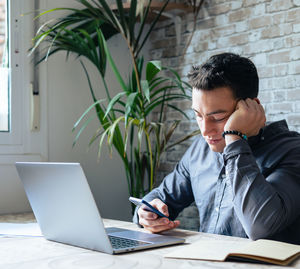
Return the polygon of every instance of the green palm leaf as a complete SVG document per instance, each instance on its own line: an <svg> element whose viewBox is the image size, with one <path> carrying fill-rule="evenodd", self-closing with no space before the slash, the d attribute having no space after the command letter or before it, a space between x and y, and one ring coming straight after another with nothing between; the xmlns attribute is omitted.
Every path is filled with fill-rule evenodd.
<svg viewBox="0 0 300 269"><path fill-rule="evenodd" d="M107 44L102 33L100 31L100 36L102 40L105 53L106 53L107 58L114 73L123 90L126 92L128 91L128 89L122 78L122 77L119 72L117 67L114 62L107 46ZM102 0L98 0L100 1Z"/></svg>
<svg viewBox="0 0 300 269"><path fill-rule="evenodd" d="M147 81L149 81L153 80L153 79L157 74L158 73L162 70L161 61L151 61L147 63L146 70L146 77Z"/></svg>
<svg viewBox="0 0 300 269"><path fill-rule="evenodd" d="M121 92L119 93L113 97L109 104L108 104L104 117L105 119L109 113L113 108L114 106L119 100L122 96L126 95L126 92Z"/></svg>
<svg viewBox="0 0 300 269"><path fill-rule="evenodd" d="M125 19L125 17L123 5L123 1L122 0L118 0L116 1L117 3L118 11L120 18L121 25L124 33L125 38L126 37L128 37L128 33L127 29L128 29L127 23Z"/></svg>
<svg viewBox="0 0 300 269"><path fill-rule="evenodd" d="M134 109L135 105L135 100L138 94L140 93L136 92L133 92L135 93L130 93L127 99L125 110L125 127L126 127L128 122L128 118L133 109Z"/></svg>
<svg viewBox="0 0 300 269"><path fill-rule="evenodd" d="M73 127L72 131L74 131L85 116L97 105L101 102L105 101L102 99L103 100L99 100L94 103L87 109L85 111L81 116L76 122Z"/></svg>
<svg viewBox="0 0 300 269"><path fill-rule="evenodd" d="M134 37L135 26L136 20L136 14L137 0L131 0L130 3L129 20L128 26L129 34L129 43L132 47L135 38ZM120 1L122 0L117 0Z"/></svg>
<svg viewBox="0 0 300 269"><path fill-rule="evenodd" d="M150 91L149 84L147 80L142 80L141 83L143 93L147 101L150 103Z"/></svg>

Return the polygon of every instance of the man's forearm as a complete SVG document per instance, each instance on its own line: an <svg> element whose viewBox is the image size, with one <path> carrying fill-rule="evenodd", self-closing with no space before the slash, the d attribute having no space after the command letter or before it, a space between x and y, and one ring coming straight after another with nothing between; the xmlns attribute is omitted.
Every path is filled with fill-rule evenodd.
<svg viewBox="0 0 300 269"><path fill-rule="evenodd" d="M289 214L285 202L271 183L265 179L256 163L254 156L253 156L250 148L245 141L237 141L229 145L225 151L225 160L226 174L230 180L233 193L233 200L235 211L247 235L252 239L265 238L277 232L282 228L286 226L289 218Z"/></svg>

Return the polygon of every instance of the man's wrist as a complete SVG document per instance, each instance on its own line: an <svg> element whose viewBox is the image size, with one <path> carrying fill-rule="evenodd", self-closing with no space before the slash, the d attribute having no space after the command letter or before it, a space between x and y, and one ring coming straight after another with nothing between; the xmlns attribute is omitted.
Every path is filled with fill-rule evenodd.
<svg viewBox="0 0 300 269"><path fill-rule="evenodd" d="M236 130L225 130L222 134L222 135L225 140L226 145L227 145L233 142L241 139L246 140L248 140L247 136L244 134Z"/></svg>
<svg viewBox="0 0 300 269"><path fill-rule="evenodd" d="M228 144L227 142L223 151L224 156L224 160L226 161L231 158L244 153L252 153L249 143L243 141L243 139L239 138L241 139L233 140L228 141ZM232 136L233 139L235 136Z"/></svg>
<svg viewBox="0 0 300 269"><path fill-rule="evenodd" d="M235 141L243 139L239 136L237 135L226 135L225 138L225 144L228 145L231 143L235 142Z"/></svg>

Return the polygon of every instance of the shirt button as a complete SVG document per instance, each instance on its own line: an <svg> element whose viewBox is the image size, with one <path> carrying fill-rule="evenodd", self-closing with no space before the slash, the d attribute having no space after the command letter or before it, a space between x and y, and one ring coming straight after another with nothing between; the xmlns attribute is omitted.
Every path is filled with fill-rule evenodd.
<svg viewBox="0 0 300 269"><path fill-rule="evenodd" d="M216 212L219 212L219 208L217 206L215 209Z"/></svg>
<svg viewBox="0 0 300 269"><path fill-rule="evenodd" d="M222 179L226 178L226 174L223 174L221 175Z"/></svg>

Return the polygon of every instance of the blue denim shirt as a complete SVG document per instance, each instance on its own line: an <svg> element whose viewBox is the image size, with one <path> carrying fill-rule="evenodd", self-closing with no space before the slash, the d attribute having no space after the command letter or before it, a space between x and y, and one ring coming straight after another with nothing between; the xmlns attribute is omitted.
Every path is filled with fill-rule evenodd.
<svg viewBox="0 0 300 269"><path fill-rule="evenodd" d="M257 136L251 137L248 141L238 140L226 146L223 153L212 152L203 137L199 136L191 145L177 165L172 173L167 176L159 186L143 198L148 201L158 198L167 204L171 218L175 219L181 210L195 201L199 212L200 224L199 231L204 232L243 237L248 237L252 239L266 238L300 244L300 134L289 130L285 121L278 121L270 124L263 128ZM138 224L138 217L135 212L134 221Z"/></svg>

